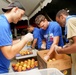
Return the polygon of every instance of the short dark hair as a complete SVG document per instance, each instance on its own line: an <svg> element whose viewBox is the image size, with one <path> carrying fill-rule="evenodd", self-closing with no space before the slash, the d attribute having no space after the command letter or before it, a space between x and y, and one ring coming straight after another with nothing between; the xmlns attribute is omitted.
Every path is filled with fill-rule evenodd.
<svg viewBox="0 0 76 75"><path fill-rule="evenodd" d="M46 19L44 15L38 15L35 19L35 23L38 25L43 21Z"/></svg>
<svg viewBox="0 0 76 75"><path fill-rule="evenodd" d="M3 12L6 12L10 10L15 7L17 7L25 11L25 9L21 4L19 1L13 1L15 2L11 2L7 7L3 8L2 9Z"/></svg>
<svg viewBox="0 0 76 75"><path fill-rule="evenodd" d="M63 14L67 16L70 14L65 10L63 9L59 11L58 12L56 15L56 17L60 17L62 13Z"/></svg>

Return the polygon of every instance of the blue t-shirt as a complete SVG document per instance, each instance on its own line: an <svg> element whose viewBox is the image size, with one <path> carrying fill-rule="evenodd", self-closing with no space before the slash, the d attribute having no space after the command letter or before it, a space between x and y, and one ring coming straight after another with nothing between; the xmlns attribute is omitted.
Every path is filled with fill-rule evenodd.
<svg viewBox="0 0 76 75"><path fill-rule="evenodd" d="M39 50L41 47L42 42L41 41L40 33L40 29L36 27L35 27L33 31L33 35L34 39L37 39L37 44Z"/></svg>
<svg viewBox="0 0 76 75"><path fill-rule="evenodd" d="M10 29L10 25L7 20L5 16L3 15L4 14L0 15L0 47L5 46L12 45L12 34ZM3 54L1 50L0 51L0 73L7 73L9 70L8 71L10 63L10 60L7 59Z"/></svg>
<svg viewBox="0 0 76 75"><path fill-rule="evenodd" d="M41 29L40 32L42 36L42 38L46 40L46 48L49 49L50 49L51 46L53 42L53 38L56 36L59 36L60 37L59 42L59 44L57 45L62 46L64 45L62 37L62 32L61 28L57 22L51 21L53 22L49 22L49 24L46 30Z"/></svg>

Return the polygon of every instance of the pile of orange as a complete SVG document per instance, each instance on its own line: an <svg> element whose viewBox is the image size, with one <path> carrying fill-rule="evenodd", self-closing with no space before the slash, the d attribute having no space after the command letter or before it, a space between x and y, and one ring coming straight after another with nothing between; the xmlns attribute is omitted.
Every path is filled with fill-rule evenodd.
<svg viewBox="0 0 76 75"><path fill-rule="evenodd" d="M33 58L31 59L29 59L15 63L12 64L13 70L16 71L21 72L19 71L24 71L29 70L38 66L38 61L34 61L36 60Z"/></svg>
<svg viewBox="0 0 76 75"><path fill-rule="evenodd" d="M23 50L18 53L22 56L25 55L33 54L33 52L29 50Z"/></svg>

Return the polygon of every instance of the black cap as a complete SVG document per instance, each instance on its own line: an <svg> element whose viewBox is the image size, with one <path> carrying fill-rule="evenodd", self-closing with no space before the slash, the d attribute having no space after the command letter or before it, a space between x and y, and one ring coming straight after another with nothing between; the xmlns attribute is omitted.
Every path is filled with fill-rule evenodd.
<svg viewBox="0 0 76 75"><path fill-rule="evenodd" d="M15 1L11 3L7 6L8 7L2 8L3 13L4 12L5 12L15 7L17 7L25 11L24 7L21 5L19 1Z"/></svg>

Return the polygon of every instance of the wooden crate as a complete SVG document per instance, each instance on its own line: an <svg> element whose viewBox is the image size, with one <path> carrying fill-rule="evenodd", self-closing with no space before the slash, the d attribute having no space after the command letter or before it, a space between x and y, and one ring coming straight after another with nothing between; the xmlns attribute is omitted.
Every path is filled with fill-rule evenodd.
<svg viewBox="0 0 76 75"><path fill-rule="evenodd" d="M72 67L71 61L71 57L65 54L56 54L55 52L51 54L50 58L51 56L51 59L54 58L57 60L48 62L43 59L46 54L47 54L48 50L41 50L43 51L38 51L37 56L38 63L38 67L39 69L48 68L56 68L63 72L68 73L64 75L70 75L71 73L71 65ZM70 70L70 71L69 72L69 70Z"/></svg>

